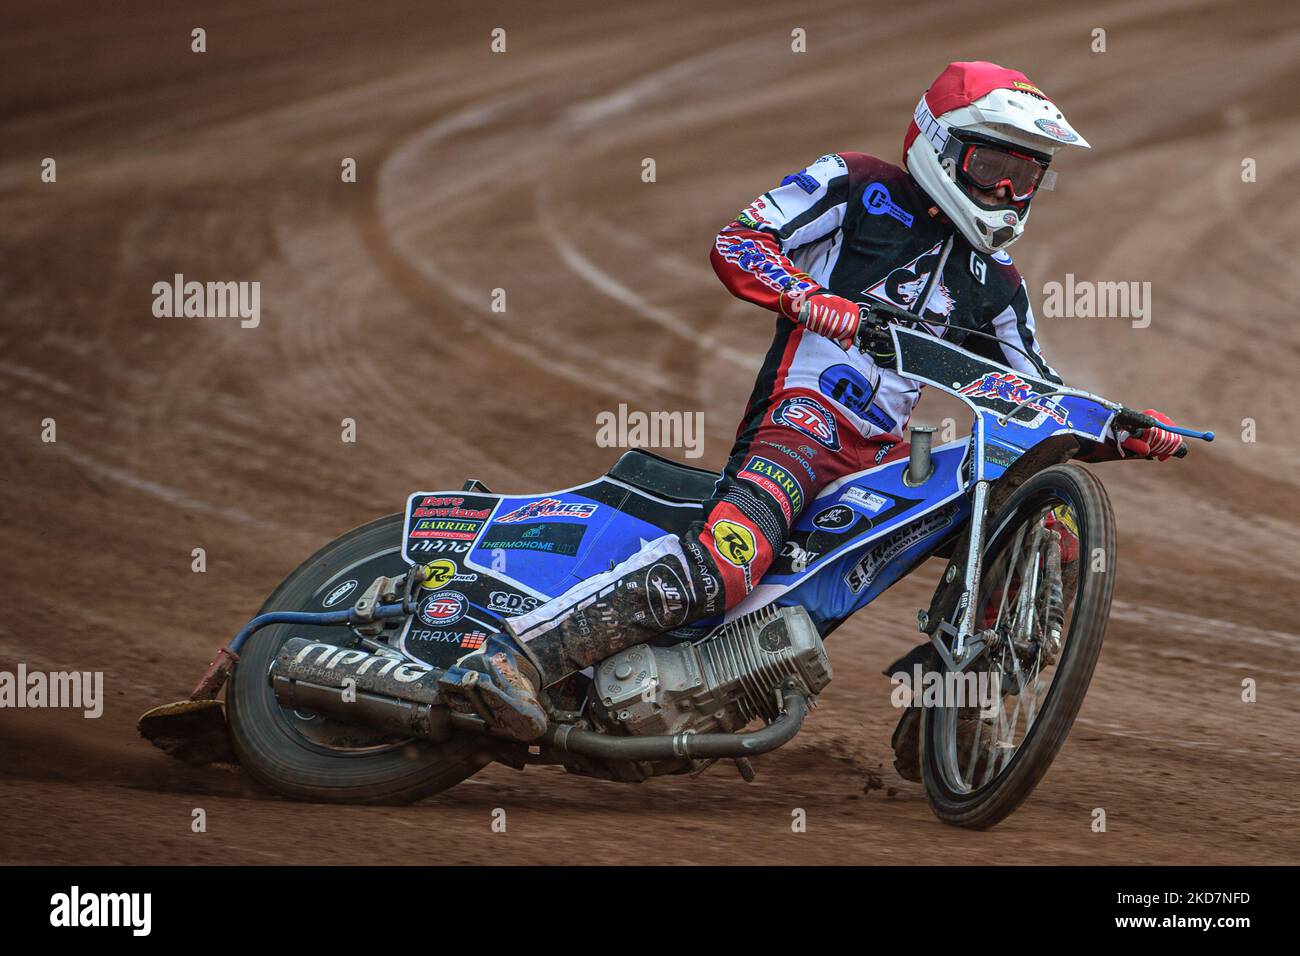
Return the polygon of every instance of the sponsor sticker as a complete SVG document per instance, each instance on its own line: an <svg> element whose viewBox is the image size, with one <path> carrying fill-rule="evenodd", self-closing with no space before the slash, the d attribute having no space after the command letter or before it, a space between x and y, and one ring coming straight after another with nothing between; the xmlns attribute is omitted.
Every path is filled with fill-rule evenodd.
<svg viewBox="0 0 1300 956"><path fill-rule="evenodd" d="M844 581L851 591L856 594L869 587L883 569L902 553L951 524L956 513L954 507L950 506L901 528L888 535L845 574Z"/></svg>
<svg viewBox="0 0 1300 956"><path fill-rule="evenodd" d="M483 527L484 521L435 518L422 518L417 520L408 537L415 539L433 538L470 541L476 537Z"/></svg>
<svg viewBox="0 0 1300 956"><path fill-rule="evenodd" d="M659 627L666 630L680 626L686 618L688 609L687 589L679 574L668 563L660 562L651 567L646 577L647 602Z"/></svg>
<svg viewBox="0 0 1300 956"><path fill-rule="evenodd" d="M474 631L462 635L460 642L460 646L465 649L474 650L481 649L486 641L488 635L482 631Z"/></svg>
<svg viewBox="0 0 1300 956"><path fill-rule="evenodd" d="M897 421L885 412L877 405L873 403L867 410L863 417L873 425L885 433L894 434L897 429Z"/></svg>
<svg viewBox="0 0 1300 956"><path fill-rule="evenodd" d="M850 487L842 497L842 501L851 502L860 506L865 510L873 514L877 513L890 503L891 499L861 487Z"/></svg>
<svg viewBox="0 0 1300 956"><path fill-rule="evenodd" d="M840 532L850 527L856 519L854 511L849 507L842 504L837 504L822 510L813 518L813 525L821 530L833 532Z"/></svg>
<svg viewBox="0 0 1300 956"><path fill-rule="evenodd" d="M712 529L713 537L718 552L723 558L736 567L747 568L757 553L755 538L751 530L743 525L727 519L722 519L715 522Z"/></svg>
<svg viewBox="0 0 1300 956"><path fill-rule="evenodd" d="M838 436L838 427L832 413L823 405L810 397L802 396L795 396L782 401L772 413L772 423L788 426L808 436L831 451L839 451L841 446Z"/></svg>
<svg viewBox="0 0 1300 956"><path fill-rule="evenodd" d="M781 557L788 560L792 573L803 573L807 567L821 556L821 552L808 551L796 541L791 540L784 543L781 550Z"/></svg>
<svg viewBox="0 0 1300 956"><path fill-rule="evenodd" d="M525 526L500 527L495 522L480 541L480 547L487 550L525 550L564 556L575 556L586 530L586 526L563 523L538 523Z"/></svg>
<svg viewBox="0 0 1300 956"><path fill-rule="evenodd" d="M763 212L766 208L766 204L761 198L756 200L751 204L743 209L737 220L747 225L753 224L750 228L756 228L770 224Z"/></svg>
<svg viewBox="0 0 1300 956"><path fill-rule="evenodd" d="M428 644L450 644L459 643L464 635L461 631L449 629L425 629L421 628L411 630L406 637L406 641Z"/></svg>
<svg viewBox="0 0 1300 956"><path fill-rule="evenodd" d="M491 611L505 615L518 615L526 613L536 608L542 602L537 597L499 590L490 592L486 607Z"/></svg>
<svg viewBox="0 0 1300 956"><path fill-rule="evenodd" d="M465 626L470 622L465 622L460 627L438 628L412 627L401 640L401 649L406 653L430 664L445 666L462 656L462 652L480 650L487 637L486 631L477 628L466 631Z"/></svg>
<svg viewBox="0 0 1300 956"><path fill-rule="evenodd" d="M796 451L781 443L759 438L756 443L776 449L799 464L808 476L810 481L817 482L816 474L808 458L814 456L817 453L806 445L801 445L800 450Z"/></svg>
<svg viewBox="0 0 1300 956"><path fill-rule="evenodd" d="M689 556L694 567L694 579L702 586L703 596L701 607L704 614L710 615L716 612L716 602L721 586L714 572L714 565L705 548L698 541L682 541L684 552Z"/></svg>
<svg viewBox="0 0 1300 956"><path fill-rule="evenodd" d="M1047 118L1035 119L1035 125L1046 134L1062 142L1070 143L1078 140L1078 136L1070 131L1054 120Z"/></svg>
<svg viewBox="0 0 1300 956"><path fill-rule="evenodd" d="M804 168L793 174L785 176L781 181L782 186L793 183L806 193L812 195L816 193L821 186L818 180L810 174Z"/></svg>
<svg viewBox="0 0 1300 956"><path fill-rule="evenodd" d="M514 511L498 517L495 523L515 523L544 518L561 517L583 519L589 519L597 510L599 506L593 503L565 502L555 498L545 498L524 505Z"/></svg>
<svg viewBox="0 0 1300 956"><path fill-rule="evenodd" d="M984 458L986 462L1003 467L1009 467L1021 456L1020 452L1011 448L1002 446L987 440L984 447Z"/></svg>
<svg viewBox="0 0 1300 956"><path fill-rule="evenodd" d="M322 601L322 607L326 608L330 608L339 604L353 592L358 586L359 582L355 579L350 579L339 584L330 591Z"/></svg>
<svg viewBox="0 0 1300 956"><path fill-rule="evenodd" d="M1005 446L992 440L986 440L984 447L984 461L1005 468L1009 467L1017 461L1023 455L1023 451L1012 446Z"/></svg>
<svg viewBox="0 0 1300 956"><path fill-rule="evenodd" d="M420 586L427 590L435 590L443 587L453 582L462 582L467 583L475 581L479 576L475 573L460 573L456 563L448 559L439 559L424 565L423 570L426 577Z"/></svg>
<svg viewBox="0 0 1300 956"><path fill-rule="evenodd" d="M912 227L914 220L914 216L895 203L887 187L880 183L872 183L863 193L862 202L869 215L888 215L898 220L908 227Z"/></svg>
<svg viewBox="0 0 1300 956"><path fill-rule="evenodd" d="M431 627L447 627L459 621L466 613L469 603L465 595L456 591L444 591L425 598L419 605L418 616L420 620Z"/></svg>
<svg viewBox="0 0 1300 956"><path fill-rule="evenodd" d="M959 393L974 399L992 399L1024 406L1051 417L1061 425L1067 425L1068 415L1064 408L1055 402L1040 396L1031 385L1012 372L1001 373L989 372L959 389ZM1013 418L1009 421L1024 425L1025 423Z"/></svg>
<svg viewBox="0 0 1300 956"><path fill-rule="evenodd" d="M785 260L774 258L771 250L749 238L727 235L725 231L715 240L715 247L718 253L744 271L753 275L767 287L776 291L792 293L812 289L815 285L806 273L790 273L783 264Z"/></svg>
<svg viewBox="0 0 1300 956"><path fill-rule="evenodd" d="M795 514L802 510L802 490L797 482L784 468L765 458L753 456L738 474L738 478L756 484L775 500L781 509L788 525L793 521Z"/></svg>
<svg viewBox="0 0 1300 956"><path fill-rule="evenodd" d="M850 365L841 363L827 367L819 376L819 390L854 414L864 417L878 386L870 382L862 372Z"/></svg>
<svg viewBox="0 0 1300 956"><path fill-rule="evenodd" d="M363 650L340 648L334 645L314 642L304 646L293 659L298 663L305 663L309 657L316 655L309 665L329 670L340 668L355 674L365 674L371 671L378 676L390 676L399 682L408 683L417 681L429 673L431 668L424 664L401 660L397 657L373 654Z"/></svg>
<svg viewBox="0 0 1300 956"><path fill-rule="evenodd" d="M461 497L426 496L412 510L412 517L419 518L431 517L436 518L484 519L490 514L490 509L476 509L463 507L465 499Z"/></svg>
<svg viewBox="0 0 1300 956"><path fill-rule="evenodd" d="M408 541L408 554L447 553L464 554L471 550L471 541L427 540Z"/></svg>

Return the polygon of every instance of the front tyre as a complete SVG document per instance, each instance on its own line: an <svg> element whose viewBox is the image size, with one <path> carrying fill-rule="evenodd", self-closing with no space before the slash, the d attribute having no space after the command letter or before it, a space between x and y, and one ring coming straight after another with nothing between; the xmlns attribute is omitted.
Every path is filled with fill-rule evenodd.
<svg viewBox="0 0 1300 956"><path fill-rule="evenodd" d="M324 628L274 624L255 633L246 643L227 684L226 711L232 746L242 766L260 783L278 793L298 800L338 803L407 803L444 790L470 776L487 761L477 759L472 736L454 736L445 743L400 738L325 719L311 712L290 710L277 701L266 677L280 647L293 635L348 647L355 645L355 635L347 626ZM273 610L317 611L348 605L378 576L402 574L407 567L400 553L404 516L394 513L347 532L306 560L286 578L264 603L258 614Z"/></svg>
<svg viewBox="0 0 1300 956"><path fill-rule="evenodd" d="M1062 463L1037 473L1015 491L988 525L977 609L977 628L997 635L991 648L969 668L993 690L980 701L945 699L943 706L924 708L921 725L921 771L931 809L943 822L976 830L991 827L1013 812L1038 784L1065 740L1087 691L1101 648L1110 608L1115 573L1115 519L1106 491L1098 479L1079 465Z"/></svg>

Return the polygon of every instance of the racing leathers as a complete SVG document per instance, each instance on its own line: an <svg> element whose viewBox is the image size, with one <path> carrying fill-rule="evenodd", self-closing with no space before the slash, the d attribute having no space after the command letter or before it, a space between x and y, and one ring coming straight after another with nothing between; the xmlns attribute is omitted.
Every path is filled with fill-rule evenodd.
<svg viewBox="0 0 1300 956"><path fill-rule="evenodd" d="M798 323L800 303L825 293L855 302L881 301L924 316L932 333L1039 378L1060 382L1036 344L1034 321L1025 285L1008 255L978 253L957 233L905 170L863 153L832 153L784 179L780 185L758 198L716 237L711 257L715 272L733 294L778 313L776 331L749 402L736 445L704 523L703 543L716 555L708 531L720 515L756 532L759 553L741 575L720 562L728 608L738 602L778 554L795 516L828 482L907 453L903 435L922 386L856 349L846 349ZM747 478L756 460L771 459L799 484L798 497L781 496ZM968 334L971 329L996 336L996 340ZM803 451L806 462L787 449Z"/></svg>
<svg viewBox="0 0 1300 956"><path fill-rule="evenodd" d="M505 690L477 700L506 734L529 740L541 734L547 722L536 696L528 693L661 632L728 610L744 599L780 552L797 517L829 482L908 454L903 435L921 386L854 348L842 348L846 330L836 316L826 319L803 305L826 293L854 302L883 301L924 316L933 333L1036 377L1060 381L1041 355L1025 285L1008 255L978 253L954 229L905 170L862 153L826 154L751 203L716 236L710 260L720 280L734 295L777 313L774 337L757 377L725 469L698 519L681 539L671 534L648 543L619 565L507 624L508 634L496 637L472 667ZM457 667L443 680L448 693L467 695L483 682ZM970 330L985 331L997 339L968 335ZM820 336L811 327L835 330Z"/></svg>

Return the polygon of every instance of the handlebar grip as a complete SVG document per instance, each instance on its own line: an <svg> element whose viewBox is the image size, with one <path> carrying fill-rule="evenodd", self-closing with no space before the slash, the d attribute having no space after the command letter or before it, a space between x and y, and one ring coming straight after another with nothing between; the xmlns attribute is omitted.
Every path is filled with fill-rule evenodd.
<svg viewBox="0 0 1300 956"><path fill-rule="evenodd" d="M1127 408L1121 408L1116 417L1117 421L1130 426L1130 430L1137 432L1143 429L1151 427L1161 427L1163 423L1141 412Z"/></svg>
<svg viewBox="0 0 1300 956"><path fill-rule="evenodd" d="M855 338L854 345L861 351L886 356L890 362L893 356L892 341L889 331L891 324L897 324L907 328L913 328L924 321L922 317L891 304L879 301L857 302L860 322Z"/></svg>
<svg viewBox="0 0 1300 956"><path fill-rule="evenodd" d="M1189 453L1189 449L1187 445L1183 444L1173 453L1173 457L1181 459L1186 457Z"/></svg>
<svg viewBox="0 0 1300 956"><path fill-rule="evenodd" d="M924 321L921 316L885 302L877 301L857 303L860 315L863 319L879 323L884 319L890 319L905 325L911 325Z"/></svg>
<svg viewBox="0 0 1300 956"><path fill-rule="evenodd" d="M1215 435L1210 431L1199 431L1194 429L1176 425L1156 419L1141 412L1121 406L1117 413L1116 420L1133 426L1134 430L1139 433L1141 429L1152 428L1159 428L1187 438L1195 438L1208 442L1214 441Z"/></svg>

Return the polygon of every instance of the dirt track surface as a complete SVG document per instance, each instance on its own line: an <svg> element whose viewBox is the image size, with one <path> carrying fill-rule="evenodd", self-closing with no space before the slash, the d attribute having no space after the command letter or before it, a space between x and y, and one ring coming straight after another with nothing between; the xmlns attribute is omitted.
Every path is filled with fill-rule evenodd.
<svg viewBox="0 0 1300 956"><path fill-rule="evenodd" d="M0 625L0 669L104 670L105 716L46 710L0 710L0 863L632 862L637 863L1289 863L1300 859L1297 499L1297 246L1300 239L1297 12L1293 3L1073 4L990 20L969 3L899 6L885 17L857 3L547 5L516 3L297 4L273 14L262 3L93 5L59 17L7 10L0 95L0 367L4 620ZM707 411L704 465L720 466L770 331L770 317L726 295L706 262L712 233L754 196L827 150L861 149L895 161L915 99L947 60L980 58L1017 65L1055 97L1096 148L1062 158L1060 189L1040 200L1016 259L1040 308L1043 282L1077 278L1152 282L1152 327L1115 319L1040 319L1047 354L1071 382L1221 433L1184 462L1100 466L1118 514L1122 573L1104 653L1074 733L1033 798L995 832L946 829L931 816L920 788L894 775L887 740L896 715L879 669L908 647L938 566L930 564L841 629L829 643L837 674L804 732L743 783L728 767L631 786L494 766L444 795L408 808L320 807L270 798L233 770L179 766L135 735L140 711L187 693L208 659L297 561L343 530L396 509L413 489L457 486L470 474L505 492L564 487L603 471L617 452L594 445L595 414L618 407ZM262 321L154 318L151 286L174 275L262 282ZM189 53L191 27L208 29L208 54ZM58 160L56 185L38 181L44 156ZM489 32L505 26L509 52L492 54ZM342 158L357 159L359 182L340 183ZM809 53L789 52L794 27L807 29ZM1089 52L1092 28L1106 28L1108 53ZM357 444L340 442L341 419L356 419ZM1258 161L1258 183L1241 182L1242 158ZM490 312L492 289L507 289L508 312ZM508 810L507 834L488 829L496 807ZM657 160L657 183L640 181L642 158ZM808 832L791 833L792 809L807 810ZM207 810L207 833L190 832L193 808ZM42 419L57 420L57 443L40 441ZM1257 681L1258 703L1241 702L1243 679ZM207 550L207 573L189 570L196 547ZM1258 442L1241 442L1243 418L1255 420ZM1096 807L1107 811L1107 833L1090 831ZM877 771L889 791L863 787Z"/></svg>

